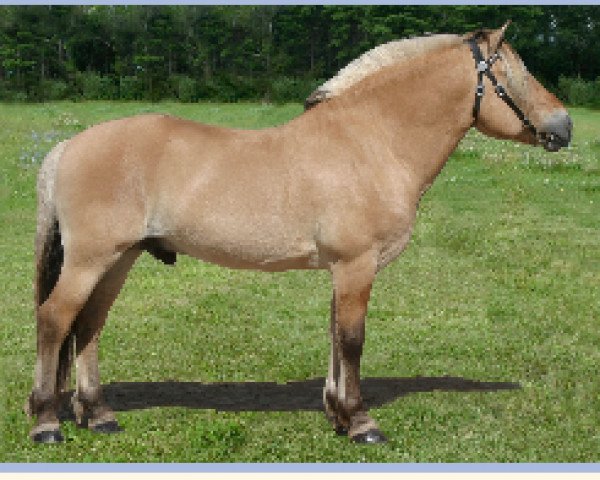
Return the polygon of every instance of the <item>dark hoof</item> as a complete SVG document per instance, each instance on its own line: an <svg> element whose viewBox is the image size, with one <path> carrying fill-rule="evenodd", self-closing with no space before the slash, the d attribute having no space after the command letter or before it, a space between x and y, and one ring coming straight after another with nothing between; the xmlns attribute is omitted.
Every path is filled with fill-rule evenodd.
<svg viewBox="0 0 600 480"><path fill-rule="evenodd" d="M105 433L109 434L122 432L124 430L119 426L118 422L113 420L96 425L90 428L92 431L100 433Z"/></svg>
<svg viewBox="0 0 600 480"><path fill-rule="evenodd" d="M358 434L352 437L352 441L356 443L365 444L372 444L383 443L387 442L387 438L377 429L371 429L364 433Z"/></svg>
<svg viewBox="0 0 600 480"><path fill-rule="evenodd" d="M33 435L33 441L36 443L52 444L53 443L60 443L64 441L64 438L59 430L54 430L50 431L42 431L37 433Z"/></svg>
<svg viewBox="0 0 600 480"><path fill-rule="evenodd" d="M348 434L348 430L346 427L342 426L338 426L336 427L335 428L335 433L339 436L347 436Z"/></svg>

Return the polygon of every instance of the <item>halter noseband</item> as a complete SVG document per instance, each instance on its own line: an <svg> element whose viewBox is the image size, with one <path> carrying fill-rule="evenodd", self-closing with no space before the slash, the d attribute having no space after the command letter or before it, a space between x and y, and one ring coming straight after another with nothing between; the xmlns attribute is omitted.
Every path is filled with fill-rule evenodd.
<svg viewBox="0 0 600 480"><path fill-rule="evenodd" d="M486 75L494 86L495 92L513 111L526 128L528 128L534 136L537 136L537 130L523 112L514 102L507 93L504 87L500 85L491 70L492 65L500 58L500 54L496 52L485 60L477 42L480 35L476 34L467 40L474 58L478 77L478 81L475 94L475 102L473 108L473 118L477 119L479 113L481 101L483 97L485 89L483 82L483 76Z"/></svg>

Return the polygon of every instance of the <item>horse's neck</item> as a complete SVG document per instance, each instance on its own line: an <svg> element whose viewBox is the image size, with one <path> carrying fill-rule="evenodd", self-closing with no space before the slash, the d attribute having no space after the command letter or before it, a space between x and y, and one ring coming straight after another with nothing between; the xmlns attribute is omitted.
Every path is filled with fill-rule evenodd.
<svg viewBox="0 0 600 480"><path fill-rule="evenodd" d="M356 107L362 114L352 115L353 123L357 123L362 136L371 131L373 142L378 143L383 151L390 152L400 166L409 170L420 191L425 190L441 170L449 156L472 125L472 105L476 74L467 48L457 46L440 52L433 52L399 67L392 67L381 73L382 78L367 79L349 97L357 99Z"/></svg>

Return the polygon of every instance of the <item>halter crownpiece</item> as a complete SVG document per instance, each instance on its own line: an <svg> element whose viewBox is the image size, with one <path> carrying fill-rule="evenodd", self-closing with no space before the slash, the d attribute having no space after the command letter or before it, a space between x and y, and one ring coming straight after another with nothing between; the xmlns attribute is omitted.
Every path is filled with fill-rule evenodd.
<svg viewBox="0 0 600 480"><path fill-rule="evenodd" d="M537 130L521 109L517 106L501 84L500 85L491 70L492 65L500 58L500 54L496 51L487 59L485 59L477 43L480 33L477 33L467 40L474 58L478 79L475 94L475 102L473 108L473 118L477 119L479 113L481 101L485 92L485 88L483 82L483 76L486 75L494 87L495 92L513 111L526 128L528 128L534 136L537 136Z"/></svg>

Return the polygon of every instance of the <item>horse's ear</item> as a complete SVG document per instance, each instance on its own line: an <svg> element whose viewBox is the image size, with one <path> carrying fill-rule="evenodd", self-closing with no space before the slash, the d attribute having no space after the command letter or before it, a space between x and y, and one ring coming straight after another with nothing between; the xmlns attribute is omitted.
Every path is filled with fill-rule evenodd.
<svg viewBox="0 0 600 480"><path fill-rule="evenodd" d="M490 52L496 52L502 43L504 39L505 33L507 29L511 23L511 20L508 20L503 26L496 30L492 31L489 37Z"/></svg>

